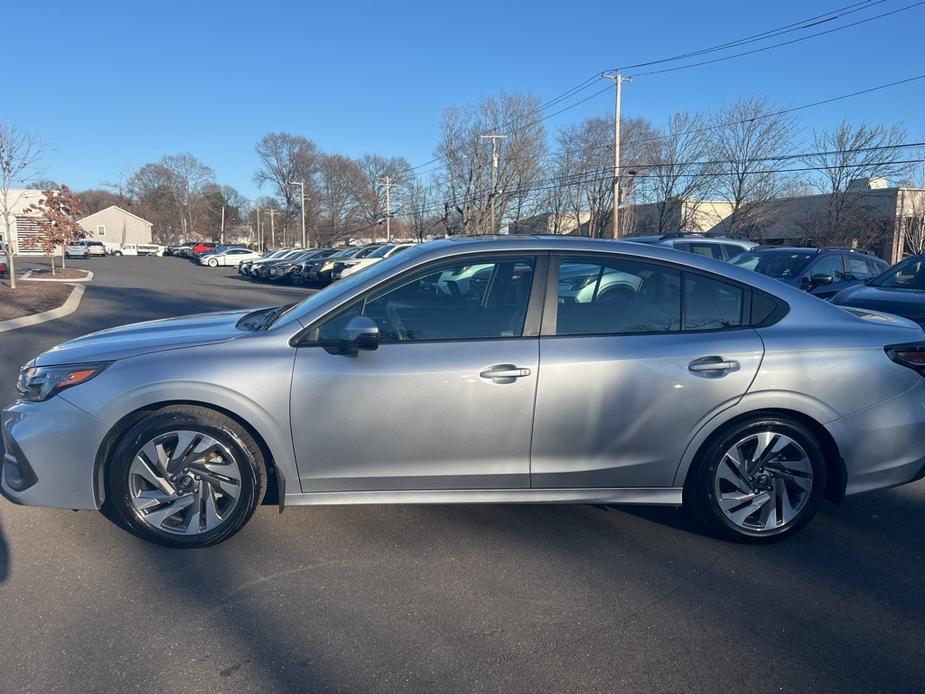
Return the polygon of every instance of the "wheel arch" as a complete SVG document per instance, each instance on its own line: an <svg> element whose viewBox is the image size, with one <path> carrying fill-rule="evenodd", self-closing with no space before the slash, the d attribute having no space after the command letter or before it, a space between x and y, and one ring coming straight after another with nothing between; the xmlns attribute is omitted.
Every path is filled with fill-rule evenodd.
<svg viewBox="0 0 925 694"><path fill-rule="evenodd" d="M99 447L94 461L93 484L95 500L98 508L106 502L107 490L106 478L113 452L122 436L132 427L147 416L167 407L179 405L193 405L218 412L232 419L245 429L258 445L264 458L268 474L277 484L267 484L268 489L263 504L277 504L282 513L285 496L285 476L278 471L273 454L264 437L250 423L234 412L213 403L187 399L161 401L142 406L124 415L112 426L104 437Z"/></svg>
<svg viewBox="0 0 925 694"><path fill-rule="evenodd" d="M704 450L728 428L746 420L763 417L780 417L792 419L803 425L813 433L822 449L826 468L826 486L824 497L836 503L840 503L844 500L847 478L846 467L835 439L822 423L812 416L802 411L785 407L766 407L739 413L716 424L704 435L697 437L696 444L692 444L693 454L687 455L679 468L675 481L675 486L681 486L686 488L691 468Z"/></svg>

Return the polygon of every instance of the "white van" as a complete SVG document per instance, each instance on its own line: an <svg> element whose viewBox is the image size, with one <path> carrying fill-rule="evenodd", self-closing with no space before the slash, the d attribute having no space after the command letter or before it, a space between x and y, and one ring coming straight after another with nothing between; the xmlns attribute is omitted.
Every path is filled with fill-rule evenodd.
<svg viewBox="0 0 925 694"><path fill-rule="evenodd" d="M144 256L163 255L164 248L155 244L121 244L109 249L112 256L130 255L137 256Z"/></svg>

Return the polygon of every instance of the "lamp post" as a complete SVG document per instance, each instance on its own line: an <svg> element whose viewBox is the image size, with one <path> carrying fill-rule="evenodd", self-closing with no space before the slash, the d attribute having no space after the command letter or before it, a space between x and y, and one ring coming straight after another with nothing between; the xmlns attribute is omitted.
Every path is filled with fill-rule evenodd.
<svg viewBox="0 0 925 694"><path fill-rule="evenodd" d="M301 244L302 248L307 248L306 224L305 211L305 200L304 181L290 181L289 186L298 186L300 189L301 224L301 235L302 233Z"/></svg>

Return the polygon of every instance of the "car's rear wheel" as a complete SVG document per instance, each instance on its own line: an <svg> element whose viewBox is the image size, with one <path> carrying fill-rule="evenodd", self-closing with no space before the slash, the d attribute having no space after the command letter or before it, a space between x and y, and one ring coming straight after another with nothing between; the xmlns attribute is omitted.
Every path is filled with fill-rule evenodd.
<svg viewBox="0 0 925 694"><path fill-rule="evenodd" d="M785 417L757 417L734 423L719 432L698 455L685 486L685 505L691 507L699 518L722 536L753 542L764 542L782 539L798 531L812 519L822 502L826 476L825 459L820 445L813 433L799 422Z"/></svg>
<svg viewBox="0 0 925 694"><path fill-rule="evenodd" d="M152 413L127 431L114 449L108 473L108 504L117 521L139 537L159 544L176 547L203 547L228 539L245 525L264 496L266 489L266 467L260 448L245 428L224 414L199 406L171 406Z"/></svg>

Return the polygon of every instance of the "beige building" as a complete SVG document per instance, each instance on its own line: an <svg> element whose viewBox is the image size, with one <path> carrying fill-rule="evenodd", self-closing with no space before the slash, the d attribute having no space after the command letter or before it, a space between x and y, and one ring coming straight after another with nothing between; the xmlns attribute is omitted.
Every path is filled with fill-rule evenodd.
<svg viewBox="0 0 925 694"><path fill-rule="evenodd" d="M117 206L113 205L83 218L77 222L88 233L87 238L99 241L111 247L116 247L125 244L152 244L152 223Z"/></svg>

